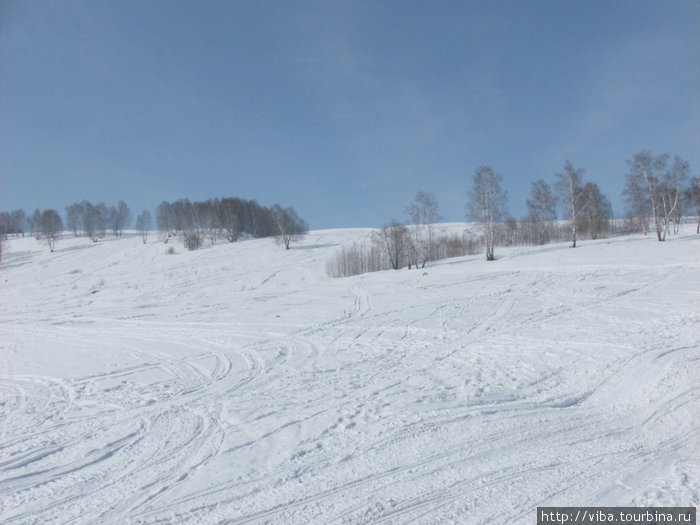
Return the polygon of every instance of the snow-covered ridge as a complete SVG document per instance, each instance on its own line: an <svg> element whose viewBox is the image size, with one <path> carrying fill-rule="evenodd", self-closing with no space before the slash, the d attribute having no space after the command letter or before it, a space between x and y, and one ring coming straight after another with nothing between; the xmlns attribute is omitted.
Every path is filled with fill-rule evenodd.
<svg viewBox="0 0 700 525"><path fill-rule="evenodd" d="M0 263L0 520L4 523L163 523L533 523L537 505L700 505L700 309L700 240L691 227L663 243L639 235L583 242L574 250L565 244L497 249L499 260L487 263L482 255L439 261L422 270L381 272L334 280L325 275L325 263L340 246L369 238L371 229L314 231L287 252L269 239L219 244L193 253L152 239L145 246L137 235L93 243L85 239L60 239L54 253L32 238L9 240Z"/></svg>

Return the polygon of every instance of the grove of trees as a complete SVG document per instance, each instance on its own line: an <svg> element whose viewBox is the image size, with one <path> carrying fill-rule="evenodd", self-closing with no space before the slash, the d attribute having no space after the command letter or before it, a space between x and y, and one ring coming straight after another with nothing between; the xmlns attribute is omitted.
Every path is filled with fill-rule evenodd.
<svg viewBox="0 0 700 525"><path fill-rule="evenodd" d="M479 166L472 176L466 204L466 218L478 226L478 235L465 230L462 235L440 231L438 225L442 219L434 194L420 190L405 209L406 223L394 220L377 231L369 244L344 247L328 265L329 275L340 276L391 268L424 268L428 261L475 253L483 249L488 262L495 260L495 246L502 245L530 244L537 245L568 240L575 249L580 238L595 239L616 233L650 232L650 225L658 241L664 241L671 232L677 233L684 216L693 215L697 219L696 233L700 235L700 177L691 177L689 164L679 157L642 150L628 159L622 199L626 208L623 219L614 219L612 205L596 183L583 180L584 170L566 161L562 172L556 173L552 184L543 179L533 181L526 203L527 215L518 221L507 213L507 192L501 187L502 177L490 166ZM156 207L155 226L165 243L177 236L190 251L223 238L232 243L242 238L275 237L286 250L308 232L308 224L291 208L276 204L269 208L250 200L232 197L197 202L181 199L174 202L163 201ZM132 222L133 216L127 204L120 200L115 207L83 200L65 208L65 228L76 237L86 236L96 243L109 232L119 238ZM64 228L64 223L56 210L36 210L30 215L20 209L0 213L0 241L29 234L46 240L52 252ZM136 230L145 245L154 223L151 213L145 209L136 219ZM562 211L563 222L557 221L558 209Z"/></svg>
<svg viewBox="0 0 700 525"><path fill-rule="evenodd" d="M669 231L672 221L679 222L682 212L682 197L684 184L689 175L689 164L677 156L669 164L670 154L655 155L646 150L633 155L632 159L627 160L629 170L626 177L623 195L630 211L640 223L647 224L649 215L653 221L656 236L659 241L664 241Z"/></svg>
<svg viewBox="0 0 700 525"><path fill-rule="evenodd" d="M652 220L657 240L663 241L671 230L677 232L683 217L689 214L697 217L696 233L700 235L700 177L694 177L686 184L690 174L689 164L676 156L671 163L669 154L655 156L647 151L642 151L626 162L629 168L622 196L626 207L625 218L615 220L611 203L596 183L583 180L584 170L566 161L562 172L556 173L552 185L543 179L533 182L526 202L527 214L520 222L507 214L507 194L501 187L502 178L490 166L481 166L475 171L467 198L466 217L478 226L479 236L465 230L461 236L440 232L437 224L441 220L434 195L420 190L413 201L406 209L408 224L394 220L376 233L369 245L357 244L342 248L328 261L327 271L333 278L386 269L424 268L426 261L476 253L484 249L487 261L496 260L494 247L498 245L537 245L568 240L574 249L581 238L596 239L610 235L640 232L647 234ZM559 209L564 221L557 221Z"/></svg>
<svg viewBox="0 0 700 525"><path fill-rule="evenodd" d="M243 236L256 238L263 237L275 237L288 250L291 243L297 241L307 233L309 227L304 220L299 217L292 207L284 208L277 204L270 208L259 205L255 200L249 201L238 198L211 199L203 202L191 202L187 199L181 199L173 203L163 201L156 208L156 222L159 233L166 243L173 237L182 236L185 247L189 249L196 249L202 246L207 238L212 244L220 237L230 242L235 242Z"/></svg>
<svg viewBox="0 0 700 525"><path fill-rule="evenodd" d="M107 206L101 202L95 205L86 200L79 203L75 203L66 207L66 226L68 230L72 231L75 237L86 236L96 242L105 237L108 229L112 232L115 237L120 237L124 229L130 225L132 218L131 211L124 201L120 200L116 206Z"/></svg>
<svg viewBox="0 0 700 525"><path fill-rule="evenodd" d="M24 237L26 224L27 223L25 213L23 210L15 210L11 212L0 212L0 236L7 239L9 235L21 236Z"/></svg>
<svg viewBox="0 0 700 525"><path fill-rule="evenodd" d="M284 208L277 204L270 208L262 206L253 200L246 200L234 197L195 202L183 199L171 203L164 201L157 206L155 221L160 236L167 243L172 237L180 237L185 247L191 250L201 248L207 240L213 244L218 239L225 239L229 242L235 242L241 238L275 237L286 249L290 249L291 244L301 239L308 231L308 225L291 206ZM76 237L87 237L96 243L110 232L114 237L121 237L132 221L132 214L127 204L121 200L113 207L101 202L97 205L85 200L65 207L65 228ZM0 238L7 239L9 235L24 236L27 226L32 236L46 238L52 252L64 226L59 214L55 210L37 211L27 218L24 211L0 212ZM150 211L144 210L136 219L135 229L146 245L153 223Z"/></svg>

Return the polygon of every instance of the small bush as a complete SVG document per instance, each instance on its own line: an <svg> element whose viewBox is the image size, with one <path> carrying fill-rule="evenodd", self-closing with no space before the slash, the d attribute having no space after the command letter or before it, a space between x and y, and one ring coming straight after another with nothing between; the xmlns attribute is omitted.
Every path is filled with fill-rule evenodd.
<svg viewBox="0 0 700 525"><path fill-rule="evenodd" d="M170 246L166 251L165 253L171 255L175 254L176 252L174 247L172 246Z"/></svg>
<svg viewBox="0 0 700 525"><path fill-rule="evenodd" d="M191 251L196 250L202 247L203 243L203 239L199 232L195 231L184 232L183 239L183 243L186 249Z"/></svg>

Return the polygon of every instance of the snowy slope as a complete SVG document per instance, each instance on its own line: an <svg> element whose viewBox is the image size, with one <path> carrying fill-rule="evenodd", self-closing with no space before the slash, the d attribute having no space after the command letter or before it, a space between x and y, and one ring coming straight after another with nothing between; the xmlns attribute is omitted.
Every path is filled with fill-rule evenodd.
<svg viewBox="0 0 700 525"><path fill-rule="evenodd" d="M136 236L93 243L85 239L61 239L54 254L31 238L9 241L0 264L0 520L4 523L520 523L534 523L537 505L700 505L700 239L689 231L662 244L639 236L584 242L575 250L563 245L496 250L499 261L488 263L478 256L442 261L420 271L383 272L336 280L325 277L325 262L343 244L367 238L369 230L315 231L287 252L268 239L220 244L195 252L153 241L144 246Z"/></svg>

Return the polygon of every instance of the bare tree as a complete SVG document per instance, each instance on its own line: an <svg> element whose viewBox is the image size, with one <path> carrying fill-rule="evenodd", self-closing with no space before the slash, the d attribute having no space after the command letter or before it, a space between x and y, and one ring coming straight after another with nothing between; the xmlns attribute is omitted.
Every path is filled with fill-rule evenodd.
<svg viewBox="0 0 700 525"><path fill-rule="evenodd" d="M7 212L0 212L0 235L6 239L7 239L9 234L13 234L17 235L16 229L13 218L11 213Z"/></svg>
<svg viewBox="0 0 700 525"><path fill-rule="evenodd" d="M201 237L210 239L212 244L214 244L218 230L218 218L215 212L215 208L219 201L208 200L204 202L193 202L194 225Z"/></svg>
<svg viewBox="0 0 700 525"><path fill-rule="evenodd" d="M547 232L549 224L556 219L556 200L548 183L541 179L532 183L530 197L526 202L530 220L535 230L536 240L537 244L545 244L548 240L548 236Z"/></svg>
<svg viewBox="0 0 700 525"><path fill-rule="evenodd" d="M405 212L410 218L412 224L409 228L409 268L411 259L415 266L423 268L428 260L434 260L436 257L435 242L435 231L436 225L442 218L439 213L437 201L433 194L420 190L416 195L413 202L406 208Z"/></svg>
<svg viewBox="0 0 700 525"><path fill-rule="evenodd" d="M664 241L669 230L670 225L679 203L681 187L689 172L689 164L676 156L673 163L669 169L668 162L670 157L667 153L656 156L646 150L636 154L627 162L629 170L626 176L626 182L624 192L629 203L645 203L649 206L658 241Z"/></svg>
<svg viewBox="0 0 700 525"><path fill-rule="evenodd" d="M582 178L584 171L583 169L574 169L571 163L567 159L564 169L564 173L558 173L554 176L558 179L555 185L562 207L566 210L569 217L572 239L572 247L575 248L577 239L577 219L586 206L582 189Z"/></svg>
<svg viewBox="0 0 700 525"><path fill-rule="evenodd" d="M201 248L203 244L203 238L200 217L203 219L206 215L197 213L201 210L200 203L192 203L187 199L180 199L173 205L176 213L176 220L183 233L183 244L189 250L195 250Z"/></svg>
<svg viewBox="0 0 700 525"><path fill-rule="evenodd" d="M223 228L223 221L222 208L219 199L210 199L206 201L207 225L208 228L207 235L211 240L212 244L216 241L217 238L221 236Z"/></svg>
<svg viewBox="0 0 700 525"><path fill-rule="evenodd" d="M308 233L308 224L296 214L295 210L291 207L283 209L276 203L270 211L270 214L277 231L277 238L279 243L284 245L287 250L290 248L290 243L300 239Z"/></svg>
<svg viewBox="0 0 700 525"><path fill-rule="evenodd" d="M82 223L84 215L84 211L81 204L77 203L72 204L72 205L65 207L66 213L66 229L73 231L74 237L78 237L82 228L83 230L83 225Z"/></svg>
<svg viewBox="0 0 700 525"><path fill-rule="evenodd" d="M626 182L622 194L627 210L627 220L631 225L631 230L642 231L644 235L647 235L649 227L649 215L651 208L651 204L648 193L642 185L640 178L634 177L626 177Z"/></svg>
<svg viewBox="0 0 700 525"><path fill-rule="evenodd" d="M51 252L54 251L56 241L60 236L63 226L62 220L58 213L55 210L52 209L46 210L42 213L41 226L41 231L49 246Z"/></svg>
<svg viewBox="0 0 700 525"><path fill-rule="evenodd" d="M270 209L260 206L257 202L253 201L249 203L249 216L250 224L249 226L255 237L262 237L273 236L277 234L277 227L275 223ZM243 231L248 231L248 229L244 227Z"/></svg>
<svg viewBox="0 0 700 525"><path fill-rule="evenodd" d="M82 213L82 218L81 220L84 232L93 242L97 242L102 236L104 220L101 209L91 204L89 201L85 200L80 205L80 209ZM105 207L103 203L101 207Z"/></svg>
<svg viewBox="0 0 700 525"><path fill-rule="evenodd" d="M144 210L142 213L137 216L136 223L136 228L139 234L141 235L143 243L146 244L148 236L151 226L151 214L148 210Z"/></svg>
<svg viewBox="0 0 700 525"><path fill-rule="evenodd" d="M203 239L198 229L194 228L183 231L183 244L187 250L196 250L202 247L203 243Z"/></svg>
<svg viewBox="0 0 700 525"><path fill-rule="evenodd" d="M240 199L234 198L222 198L220 204L220 208L221 226L225 236L229 242L236 242L241 232L241 228L244 221L243 218L245 207Z"/></svg>
<svg viewBox="0 0 700 525"><path fill-rule="evenodd" d="M0 235L7 239L9 234L14 234L17 238L21 234L24 238L26 219L25 212L20 209L9 212L0 212Z"/></svg>
<svg viewBox="0 0 700 525"><path fill-rule="evenodd" d="M408 244L409 239L408 230L405 225L393 220L389 225L385 225L374 237L374 243L383 251L388 255L391 268L397 270L402 267L407 254Z"/></svg>
<svg viewBox="0 0 700 525"><path fill-rule="evenodd" d="M100 202L94 207L96 214L97 235L101 239L105 238L106 234L109 217L109 211L107 207L104 202Z"/></svg>
<svg viewBox="0 0 700 525"><path fill-rule="evenodd" d="M163 242L167 243L170 238L176 234L174 213L171 204L163 200L156 208L156 217L157 227L160 234L166 240Z"/></svg>
<svg viewBox="0 0 700 525"><path fill-rule="evenodd" d="M187 199L180 199L173 203L172 207L175 223L175 230L183 232L194 230L194 211L192 203Z"/></svg>
<svg viewBox="0 0 700 525"><path fill-rule="evenodd" d="M473 177L473 185L469 193L469 200L467 204L467 218L479 223L485 243L486 260L490 261L495 260L494 250L495 236L495 224L504 217L507 200L507 193L501 189L502 177L489 166L482 166L477 168Z"/></svg>
<svg viewBox="0 0 700 525"><path fill-rule="evenodd" d="M118 214L117 210L114 206L106 207L105 217L106 219L106 224L109 230L111 230L114 237L118 237L118 228L117 224L118 222Z"/></svg>
<svg viewBox="0 0 700 525"><path fill-rule="evenodd" d="M26 216L25 212L21 209L11 211L10 215L13 229L16 236L22 235L23 238L25 233Z"/></svg>
<svg viewBox="0 0 700 525"><path fill-rule="evenodd" d="M677 156L675 156L668 179L664 181L661 194L664 219L666 222L666 230L668 230L668 223L673 221L674 227L674 233L678 233L682 216L684 211L683 208L685 203L682 194L684 185L690 174L690 168L689 163Z"/></svg>
<svg viewBox="0 0 700 525"><path fill-rule="evenodd" d="M12 230L12 222L10 214L7 212L0 212L0 237L7 239L9 234Z"/></svg>
<svg viewBox="0 0 700 525"><path fill-rule="evenodd" d="M80 219L74 223L71 220L71 226L75 227L77 224L81 224L84 232L93 242L98 242L98 240L105 237L108 223L112 221L110 211L105 204L101 202L96 205L94 205L85 199L80 205L76 206L75 210L80 212Z"/></svg>
<svg viewBox="0 0 700 525"><path fill-rule="evenodd" d="M583 234L595 239L608 232L610 228L610 221L612 218L612 207L610 201L603 195L596 183L587 182L581 190L581 199L585 204L578 218L578 230Z"/></svg>
<svg viewBox="0 0 700 525"><path fill-rule="evenodd" d="M131 223L132 215L128 205L122 200L120 200L116 207L110 207L108 212L113 233L115 237L121 237L124 229Z"/></svg>
<svg viewBox="0 0 700 525"><path fill-rule="evenodd" d="M386 270L391 268L387 255L381 245L377 243L370 243L369 245L363 244L353 244L350 246L343 246L332 258L328 260L326 268L329 276L336 277L345 277L370 272Z"/></svg>
<svg viewBox="0 0 700 525"><path fill-rule="evenodd" d="M516 244L519 239L519 228L518 223L513 217L509 216L500 224L502 233L502 241L506 246L510 246Z"/></svg>
<svg viewBox="0 0 700 525"><path fill-rule="evenodd" d="M180 199L169 206L172 212L173 226L171 226L175 232L182 232L182 238L184 246L189 250L195 250L200 248L203 244L203 231L200 227L201 223L200 219L204 220L205 215L198 212L202 209L199 202L194 204L187 199Z"/></svg>
<svg viewBox="0 0 700 525"><path fill-rule="evenodd" d="M32 215L28 221L30 226L31 234L35 236L38 240L41 229L41 212L36 208Z"/></svg>
<svg viewBox="0 0 700 525"><path fill-rule="evenodd" d="M687 208L693 211L697 218L696 234L700 234L700 176L691 178L689 187L684 192L684 199L685 199Z"/></svg>

